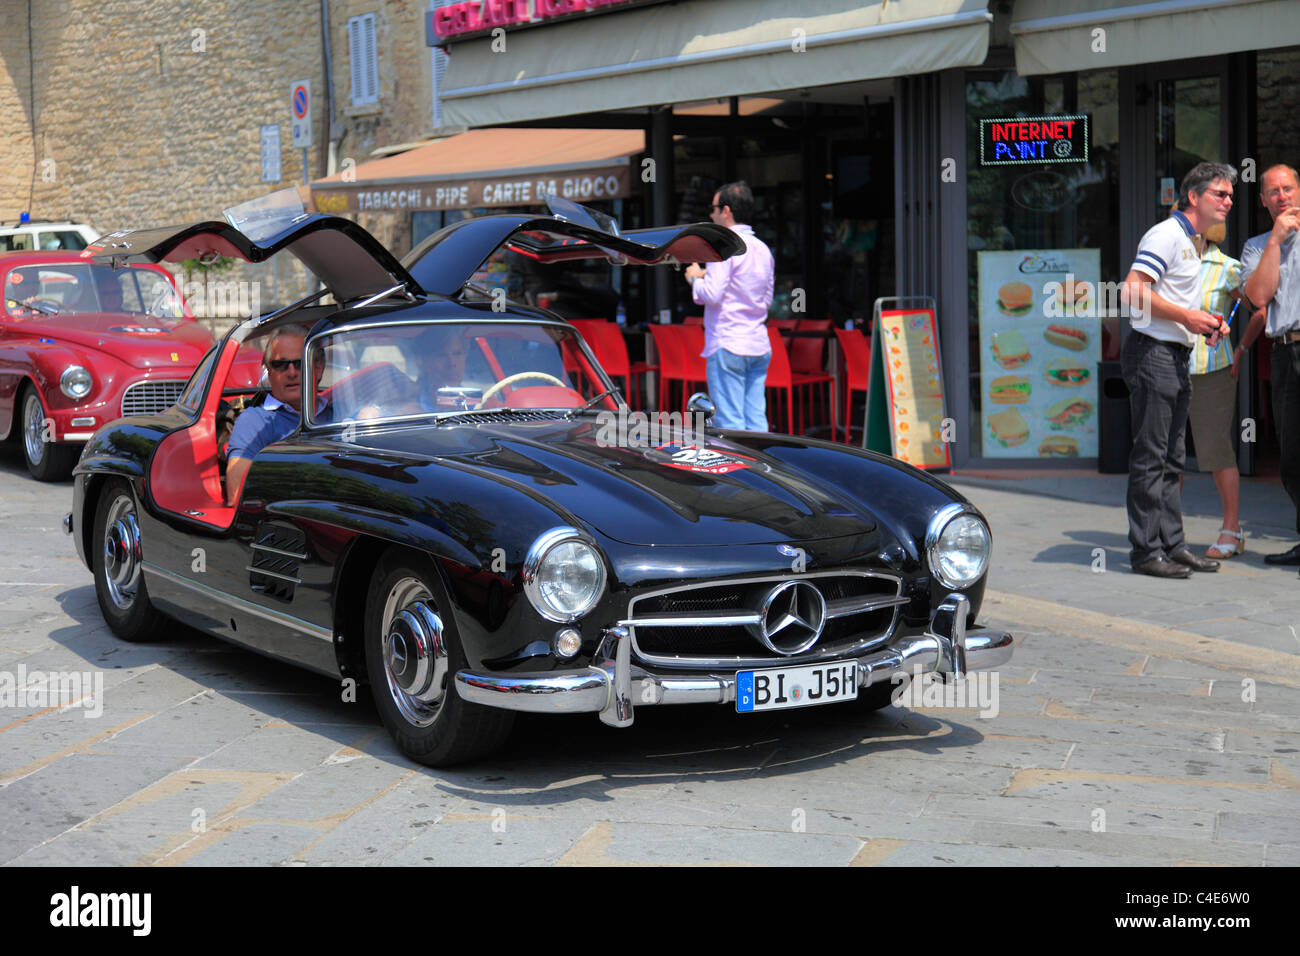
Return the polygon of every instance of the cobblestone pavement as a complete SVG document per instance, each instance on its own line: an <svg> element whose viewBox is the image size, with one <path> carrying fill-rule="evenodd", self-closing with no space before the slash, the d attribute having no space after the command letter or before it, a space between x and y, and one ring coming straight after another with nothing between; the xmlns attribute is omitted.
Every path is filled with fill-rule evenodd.
<svg viewBox="0 0 1300 956"><path fill-rule="evenodd" d="M741 718L724 708L649 709L627 731L609 729L591 717L522 721L506 753L472 768L432 772L395 751L366 697L344 703L338 684L181 629L163 643L131 646L114 639L101 620L91 580L58 523L70 506L70 486L37 484L7 446L0 456L0 672L87 671L103 673L102 716L87 720L87 708L0 707L0 862L19 865L432 864L539 865L719 864L920 865L1300 864L1300 582L1294 570L1266 568L1259 553L1287 547L1285 503L1276 485L1245 484L1250 553L1214 574L1183 582L1138 577L1127 572L1122 477L1025 481L955 480L993 522L996 560L982 619L1018 637L1014 661L999 673L998 714L985 720L974 709L894 708L866 716L840 706ZM1208 479L1188 480L1189 535L1204 548L1217 528Z"/></svg>

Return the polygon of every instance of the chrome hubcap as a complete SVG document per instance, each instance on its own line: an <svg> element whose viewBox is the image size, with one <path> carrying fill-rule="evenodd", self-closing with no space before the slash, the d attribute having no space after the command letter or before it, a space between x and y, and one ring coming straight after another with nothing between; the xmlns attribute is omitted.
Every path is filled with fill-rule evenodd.
<svg viewBox="0 0 1300 956"><path fill-rule="evenodd" d="M428 726L436 719L446 693L448 661L441 619L434 609L431 594L422 582L414 578L402 578L390 591L384 605L382 651L386 680L391 698L407 721L416 726Z"/></svg>
<svg viewBox="0 0 1300 956"><path fill-rule="evenodd" d="M117 607L123 610L129 609L135 599L141 572L142 561L139 529L131 500L123 495L114 501L106 520L104 543L104 565L105 579L110 598Z"/></svg>
<svg viewBox="0 0 1300 956"><path fill-rule="evenodd" d="M29 394L25 404L24 425L24 443L28 460L35 464L39 464L45 455L44 428L44 418L40 402L35 395Z"/></svg>

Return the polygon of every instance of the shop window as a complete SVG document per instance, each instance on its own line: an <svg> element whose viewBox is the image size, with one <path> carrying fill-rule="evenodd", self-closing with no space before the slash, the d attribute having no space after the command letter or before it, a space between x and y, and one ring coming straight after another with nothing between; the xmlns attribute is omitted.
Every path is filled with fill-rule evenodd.
<svg viewBox="0 0 1300 956"><path fill-rule="evenodd" d="M1257 145L1257 179L1270 166L1281 163L1295 167L1300 166L1300 128L1295 119L1300 113L1300 84L1295 83L1300 67L1300 48L1282 49L1257 53L1256 80L1256 128L1253 140ZM1249 185L1249 203L1252 215L1250 236L1272 229L1271 217L1259 202L1258 182Z"/></svg>
<svg viewBox="0 0 1300 956"><path fill-rule="evenodd" d="M1118 281L1122 278L1119 256L1118 71L1104 70L1059 77L1021 77L1012 72L971 71L967 80L967 175L972 458L1096 457L1099 359L1117 354L1119 339ZM980 120L1000 120L996 130Z"/></svg>
<svg viewBox="0 0 1300 956"><path fill-rule="evenodd" d="M357 106L377 103L379 83L376 26L376 14L372 13L348 19L348 33L351 76L351 104Z"/></svg>

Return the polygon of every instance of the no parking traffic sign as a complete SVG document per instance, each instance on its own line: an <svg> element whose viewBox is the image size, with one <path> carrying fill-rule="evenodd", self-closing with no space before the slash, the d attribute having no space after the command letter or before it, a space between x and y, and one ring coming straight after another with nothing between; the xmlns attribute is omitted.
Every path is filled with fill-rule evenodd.
<svg viewBox="0 0 1300 956"><path fill-rule="evenodd" d="M297 148L306 148L312 146L311 104L310 82L305 80L291 84L291 115L292 147Z"/></svg>

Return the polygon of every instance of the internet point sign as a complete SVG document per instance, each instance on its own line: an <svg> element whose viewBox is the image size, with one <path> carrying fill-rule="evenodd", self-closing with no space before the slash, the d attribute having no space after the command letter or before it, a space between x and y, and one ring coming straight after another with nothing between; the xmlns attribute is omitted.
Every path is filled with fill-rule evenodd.
<svg viewBox="0 0 1300 956"><path fill-rule="evenodd" d="M1089 135L1087 114L1074 115L981 119L980 162L982 166L1001 165L1034 165L1050 163L1086 163L1088 159Z"/></svg>

